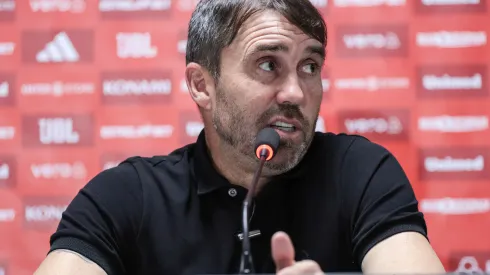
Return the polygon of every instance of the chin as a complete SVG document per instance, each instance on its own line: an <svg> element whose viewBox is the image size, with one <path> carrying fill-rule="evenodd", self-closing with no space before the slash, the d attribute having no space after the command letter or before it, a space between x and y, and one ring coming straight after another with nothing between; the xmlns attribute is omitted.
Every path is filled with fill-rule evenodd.
<svg viewBox="0 0 490 275"><path fill-rule="evenodd" d="M304 154L299 154L298 152L294 152L290 149L286 149L282 151L280 149L277 154L273 159L269 161L264 164L263 173L265 175L272 176L276 176L287 172L291 170L298 165L302 158Z"/></svg>

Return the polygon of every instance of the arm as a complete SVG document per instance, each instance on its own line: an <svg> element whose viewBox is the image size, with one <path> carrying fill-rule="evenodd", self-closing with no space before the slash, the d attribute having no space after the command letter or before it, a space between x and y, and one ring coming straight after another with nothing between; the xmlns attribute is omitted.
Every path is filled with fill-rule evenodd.
<svg viewBox="0 0 490 275"><path fill-rule="evenodd" d="M446 272L438 257L425 237L419 233L413 232L404 232L392 236L374 246L366 255L362 263L362 269L364 273L373 274L379 274L396 272L399 273L413 274L417 273L424 274L444 274Z"/></svg>
<svg viewBox="0 0 490 275"><path fill-rule="evenodd" d="M123 163L117 167L101 172L82 188L69 205L63 214L57 230L51 237L50 243L51 247L48 255L41 264L35 274L42 275L74 274L93 275L102 275L125 274L132 271L127 268L133 265L136 242L142 215L142 191L140 182L136 171L130 163Z"/></svg>
<svg viewBox="0 0 490 275"><path fill-rule="evenodd" d="M75 252L68 250L61 249L50 252L45 259L34 273L34 275L59 275L63 274L80 275L107 275L107 273L99 266L90 260L83 256Z"/></svg>
<svg viewBox="0 0 490 275"><path fill-rule="evenodd" d="M359 137L352 145L345 159L345 167L354 170L344 174L344 187L349 188L350 194L346 199L347 214L350 219L351 236L354 255L358 263L362 267L363 273L445 273L444 268L428 241L426 224L423 215L418 209L418 203L411 185L402 168L393 155L382 147Z"/></svg>

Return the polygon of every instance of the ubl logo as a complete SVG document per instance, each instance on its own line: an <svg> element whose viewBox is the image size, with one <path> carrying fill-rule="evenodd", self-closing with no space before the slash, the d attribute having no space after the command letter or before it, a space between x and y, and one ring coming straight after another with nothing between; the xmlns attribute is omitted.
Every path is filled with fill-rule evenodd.
<svg viewBox="0 0 490 275"><path fill-rule="evenodd" d="M80 139L79 135L73 128L73 120L70 118L42 118L38 121L40 133L40 142L43 144L74 144L78 143Z"/></svg>

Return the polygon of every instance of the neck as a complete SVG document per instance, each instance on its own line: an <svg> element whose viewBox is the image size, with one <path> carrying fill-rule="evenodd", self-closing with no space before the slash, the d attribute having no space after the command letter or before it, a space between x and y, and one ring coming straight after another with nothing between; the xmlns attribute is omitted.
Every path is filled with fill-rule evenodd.
<svg viewBox="0 0 490 275"><path fill-rule="evenodd" d="M205 130L206 135L205 136L207 146L215 169L232 184L241 186L247 189L250 189L253 178L257 165L252 165L248 159L237 151L237 149L227 144L223 144L213 129L206 129ZM258 193L269 180L267 177L259 177L257 185L255 189L255 193Z"/></svg>

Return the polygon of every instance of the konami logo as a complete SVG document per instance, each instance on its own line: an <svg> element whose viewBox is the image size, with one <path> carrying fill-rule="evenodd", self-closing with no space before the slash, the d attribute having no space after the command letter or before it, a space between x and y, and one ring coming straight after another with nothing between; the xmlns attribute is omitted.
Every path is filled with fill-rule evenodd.
<svg viewBox="0 0 490 275"><path fill-rule="evenodd" d="M424 132L454 133L470 133L484 131L489 129L489 119L487 115L448 115L442 114L437 116L423 116L418 119L418 127L419 131Z"/></svg>
<svg viewBox="0 0 490 275"><path fill-rule="evenodd" d="M54 63L71 63L92 62L94 55L93 49L94 35L91 30L69 30L65 31L27 31L22 33L22 61L28 63L39 63L43 64Z"/></svg>
<svg viewBox="0 0 490 275"><path fill-rule="evenodd" d="M15 100L14 91L15 79L15 75L13 74L0 74L0 106L10 106L14 104Z"/></svg>
<svg viewBox="0 0 490 275"><path fill-rule="evenodd" d="M336 52L339 57L347 58L352 57L403 57L408 55L408 27L404 25L341 25L337 27L336 34Z"/></svg>
<svg viewBox="0 0 490 275"><path fill-rule="evenodd" d="M72 198L66 197L27 197L23 199L24 219L24 224L25 228L32 230L48 231L51 230L57 226L61 218L63 213L66 209Z"/></svg>
<svg viewBox="0 0 490 275"><path fill-rule="evenodd" d="M335 7L370 7L389 6L389 7L396 6L403 6L406 4L406 0L333 0L333 3Z"/></svg>
<svg viewBox="0 0 490 275"><path fill-rule="evenodd" d="M171 100L172 85L171 78L171 73L166 71L137 71L133 72L103 72L101 75L102 102L106 104L111 104L130 103L134 104L147 103L165 103Z"/></svg>
<svg viewBox="0 0 490 275"><path fill-rule="evenodd" d="M440 48L444 49L459 48L470 48L481 47L487 45L487 33L484 31L475 31L463 30L459 31L453 30L439 30L441 31L417 32L416 35L416 46L423 48Z"/></svg>
<svg viewBox="0 0 490 275"><path fill-rule="evenodd" d="M417 68L417 86L418 94L423 97L442 96L459 96L463 97L472 96L486 96L489 94L488 71L485 65L430 65Z"/></svg>
<svg viewBox="0 0 490 275"><path fill-rule="evenodd" d="M487 0L415 0L415 8L418 13L425 13L429 14L432 13L436 14L441 13L445 13L478 12L485 12L487 8L486 6Z"/></svg>
<svg viewBox="0 0 490 275"><path fill-rule="evenodd" d="M99 0L99 10L101 13L103 19L121 19L142 18L140 19L149 18L157 18L165 17L170 14L172 2L171 0Z"/></svg>
<svg viewBox="0 0 490 275"><path fill-rule="evenodd" d="M422 180L439 180L443 181L452 180L473 180L486 179L490 178L490 148L468 147L469 148L453 147L448 147L446 148L425 148L419 150L419 178Z"/></svg>
<svg viewBox="0 0 490 275"><path fill-rule="evenodd" d="M15 165L16 163L13 157L2 155L4 156L0 156L0 187L4 187L11 188L15 186L17 177L16 176L16 167Z"/></svg>
<svg viewBox="0 0 490 275"><path fill-rule="evenodd" d="M339 121L340 131L348 134L352 134L364 136L369 139L376 140L408 140L409 118L409 110L382 110L378 111L374 110L367 110L365 111L340 111L338 117Z"/></svg>
<svg viewBox="0 0 490 275"><path fill-rule="evenodd" d="M22 128L23 132L22 141L23 145L27 147L54 146L84 146L93 144L93 126L94 128L93 118L89 115L69 115L65 116L61 115L57 116L54 115L38 116L27 115L22 118Z"/></svg>

